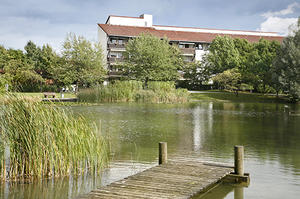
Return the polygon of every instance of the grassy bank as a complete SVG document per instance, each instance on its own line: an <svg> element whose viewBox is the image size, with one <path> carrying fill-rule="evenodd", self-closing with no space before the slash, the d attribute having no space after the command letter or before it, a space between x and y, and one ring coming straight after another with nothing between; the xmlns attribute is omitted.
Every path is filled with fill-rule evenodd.
<svg viewBox="0 0 300 199"><path fill-rule="evenodd" d="M284 103L288 102L288 99L284 97L286 96L281 96L278 98L274 95L266 95L255 93L245 93L247 92L242 93L238 93L238 95L232 92L209 91L207 91L206 93L205 91L202 93L191 93L191 98L192 100L207 101L222 101L241 102L258 102L265 103L263 102L274 103Z"/></svg>
<svg viewBox="0 0 300 199"><path fill-rule="evenodd" d="M149 82L147 88L148 89L143 89L143 85L142 82L136 81L118 81L113 84L110 84L106 86L99 86L95 88L88 89L82 90L77 94L79 102L135 102L158 103L183 103L188 101L189 94L186 89L176 89L174 82Z"/></svg>
<svg viewBox="0 0 300 199"><path fill-rule="evenodd" d="M58 107L53 104L46 104L14 96L5 96L0 108L0 159L1 163L0 168L1 179L4 180L5 176L11 180L23 178L37 178L53 176L64 176L72 174L79 174L84 171L89 170L98 170L102 168L107 160L107 147L104 139L100 136L96 126L87 122L83 117L79 116L75 118L70 111ZM9 176L5 175L4 144L9 148L10 153L9 160L10 164L9 171Z"/></svg>
<svg viewBox="0 0 300 199"><path fill-rule="evenodd" d="M10 94L15 95L13 96L28 98L26 99L40 101L44 98L44 94L40 92L10 92ZM69 93L64 93L64 98L76 98L76 97L75 93L71 93L67 92ZM6 93L4 92L0 93L0 101L4 100L3 98L5 97ZM61 93L56 93L56 98L61 98Z"/></svg>

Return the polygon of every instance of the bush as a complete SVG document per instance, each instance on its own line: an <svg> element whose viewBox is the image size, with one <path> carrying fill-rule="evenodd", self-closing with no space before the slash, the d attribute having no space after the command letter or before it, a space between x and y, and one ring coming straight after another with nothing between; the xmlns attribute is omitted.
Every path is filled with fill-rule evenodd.
<svg viewBox="0 0 300 199"><path fill-rule="evenodd" d="M276 93L276 90L272 87L268 85L263 86L265 85L262 84L259 84L257 90L258 92L263 93Z"/></svg>

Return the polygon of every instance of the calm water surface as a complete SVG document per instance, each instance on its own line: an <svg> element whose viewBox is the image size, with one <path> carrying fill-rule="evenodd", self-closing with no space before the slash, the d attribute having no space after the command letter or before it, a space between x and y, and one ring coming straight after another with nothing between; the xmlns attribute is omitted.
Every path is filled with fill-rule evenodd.
<svg viewBox="0 0 300 199"><path fill-rule="evenodd" d="M110 167L104 170L100 176L86 174L78 178L49 179L32 183L10 183L2 184L0 188L0 197L5 199L16 198L75 198L79 195L150 167L156 164L157 158L158 142L163 141L168 142L168 153L172 156L189 154L196 155L199 159L233 164L233 145L245 145L245 170L251 174L251 183L248 188L236 187L225 185L221 185L200 198L233 198L237 199L246 198L300 198L300 107L289 105L296 114L286 115L283 110L283 104L249 103L236 103L196 102L183 105L137 104L106 104L94 106L77 106L71 107L75 114L81 113L100 127L102 133L111 140L111 155L112 161Z"/></svg>

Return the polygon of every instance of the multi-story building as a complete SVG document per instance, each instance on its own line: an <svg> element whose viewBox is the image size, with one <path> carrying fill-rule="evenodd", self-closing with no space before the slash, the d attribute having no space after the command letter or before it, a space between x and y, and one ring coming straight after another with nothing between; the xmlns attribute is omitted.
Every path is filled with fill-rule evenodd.
<svg viewBox="0 0 300 199"><path fill-rule="evenodd" d="M219 35L222 36L226 35L235 38L241 38L246 39L251 42L257 42L262 38L269 40L275 40L281 42L284 37L272 32L249 31L231 30L209 29L201 28L183 27L169 26L153 25L153 19L152 15L144 14L139 17L116 16L110 15L105 24L98 24L98 36L100 44L102 45L105 57L105 61L107 66L110 71L110 76L112 77L117 74L114 65L123 61L123 56L122 54L125 50L125 46L129 39L136 37L142 33L151 34L162 38L167 37L169 40L171 45L176 45L181 49L184 60L188 62L196 61L200 61L203 55L207 50L209 45L215 37Z"/></svg>

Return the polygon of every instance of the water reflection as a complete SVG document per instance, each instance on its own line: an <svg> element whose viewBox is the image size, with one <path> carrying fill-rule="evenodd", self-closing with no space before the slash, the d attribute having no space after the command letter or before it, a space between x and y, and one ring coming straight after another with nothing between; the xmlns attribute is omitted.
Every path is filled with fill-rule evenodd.
<svg viewBox="0 0 300 199"><path fill-rule="evenodd" d="M194 151L198 151L201 147L201 133L202 133L204 129L203 124L200 123L200 106L196 106L193 111L193 121L194 125L193 136L193 144L194 148L193 149Z"/></svg>
<svg viewBox="0 0 300 199"><path fill-rule="evenodd" d="M193 109L192 113L193 117L193 151L198 151L202 148L201 143L202 142L204 141L202 139L207 131L208 134L212 132L213 126L213 103L211 102L207 104L202 104L196 105Z"/></svg>
<svg viewBox="0 0 300 199"><path fill-rule="evenodd" d="M236 186L234 188L234 199L244 199L244 187Z"/></svg>
<svg viewBox="0 0 300 199"><path fill-rule="evenodd" d="M168 151L170 156L182 153L192 153L201 159L233 164L233 145L245 145L245 170L251 174L251 186L245 190L227 185L222 185L217 189L207 194L206 198L254 198L273 198L274 194L267 190L273 189L277 197L298 198L300 194L300 144L300 117L285 115L283 104L243 103L221 103L209 102L207 103L194 103L179 105L145 104L107 104L96 106L82 106L72 107L75 113L79 113L97 123L101 129L101 133L108 137L111 141L114 162L119 161L123 162L129 166L112 165L109 171L104 171L101 176L86 176L82 178L44 181L27 184L2 184L0 190L0 198L42 198L56 198L71 198L81 193L85 193L97 187L132 174L140 168L138 164L157 163L157 143L161 141L168 141ZM289 108L295 112L300 112L300 105Z"/></svg>
<svg viewBox="0 0 300 199"><path fill-rule="evenodd" d="M112 182L122 179L127 176L135 174L153 166L153 164L146 164L135 162L130 163L126 162L112 162L110 167L103 170L102 175L93 174L93 175L85 173L85 174L77 177L73 176L61 178L56 178L40 180L29 182L8 182L0 184L0 199L17 199L21 198L28 199L73 199L96 188L102 186L109 184Z"/></svg>
<svg viewBox="0 0 300 199"><path fill-rule="evenodd" d="M214 188L203 194L200 194L192 198L195 199L224 199L228 198L233 199L244 199L244 190L245 188L241 186L226 184L219 184Z"/></svg>

